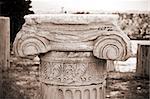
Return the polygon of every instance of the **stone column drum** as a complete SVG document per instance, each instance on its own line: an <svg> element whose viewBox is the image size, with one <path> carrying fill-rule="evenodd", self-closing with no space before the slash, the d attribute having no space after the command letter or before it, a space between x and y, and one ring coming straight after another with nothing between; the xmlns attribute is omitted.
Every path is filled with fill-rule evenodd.
<svg viewBox="0 0 150 99"><path fill-rule="evenodd" d="M14 44L14 50L17 56L21 57L32 58L37 55L39 55L41 61L40 66L40 71L41 93L41 99L105 99L106 74L106 66L107 60L126 60L130 55L130 47L129 38L117 27L116 23L118 16L112 15L108 15L90 14L86 15L66 14L50 14L46 15L30 15L25 17L26 21L21 30L17 35Z"/></svg>

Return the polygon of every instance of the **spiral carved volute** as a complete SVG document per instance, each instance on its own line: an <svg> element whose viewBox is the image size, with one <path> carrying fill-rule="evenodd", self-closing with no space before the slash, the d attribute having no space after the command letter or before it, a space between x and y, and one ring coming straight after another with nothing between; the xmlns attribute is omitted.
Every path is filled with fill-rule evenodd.
<svg viewBox="0 0 150 99"><path fill-rule="evenodd" d="M104 35L99 37L95 42L93 52L94 56L98 57L97 58L109 60L127 60L125 59L129 58L130 54L130 45L128 37L124 35L123 38L121 35L115 34L110 34L108 35Z"/></svg>
<svg viewBox="0 0 150 99"><path fill-rule="evenodd" d="M46 49L48 42L49 41L44 38L39 36L34 33L29 33L31 32L25 33L21 31L22 32L19 32L16 39L14 43L14 48L13 46L16 56L23 57L33 58L31 57L40 54L38 53L43 53L47 52L47 47Z"/></svg>

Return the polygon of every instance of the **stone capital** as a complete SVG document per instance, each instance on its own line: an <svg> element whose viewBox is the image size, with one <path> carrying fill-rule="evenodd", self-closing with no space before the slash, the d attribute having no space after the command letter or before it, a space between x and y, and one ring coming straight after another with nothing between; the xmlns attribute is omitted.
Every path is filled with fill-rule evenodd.
<svg viewBox="0 0 150 99"><path fill-rule="evenodd" d="M68 51L72 52L76 51L83 52L93 52L94 56L101 59L112 60L126 60L130 55L130 40L126 35L126 34L121 31L116 24L117 19L117 15L110 15L90 14L86 15L66 14L49 14L47 15L29 15L25 17L26 21L21 30L17 35L16 39L14 43L14 49L17 56L23 57L27 57L37 55L51 51Z"/></svg>
<svg viewBox="0 0 150 99"><path fill-rule="evenodd" d="M39 71L41 86L41 94L42 94L40 99L105 99L105 95L106 77L107 73L106 70L107 60L125 60L129 57L130 53L130 41L128 37L116 26L117 16L111 15L88 14L84 15L68 14L59 14L57 15L53 14L48 15L32 15L26 16L26 22L21 30L17 35L16 39L14 43L14 49L17 56L24 57L30 57L38 54L41 60L40 63L40 67Z"/></svg>

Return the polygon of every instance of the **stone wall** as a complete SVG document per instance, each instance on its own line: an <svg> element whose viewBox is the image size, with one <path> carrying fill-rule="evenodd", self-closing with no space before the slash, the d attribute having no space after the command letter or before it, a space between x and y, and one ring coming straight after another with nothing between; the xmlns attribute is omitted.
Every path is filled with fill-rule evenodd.
<svg viewBox="0 0 150 99"><path fill-rule="evenodd" d="M39 78L39 63L32 60L26 59L21 59L17 58L12 55L11 56L11 65L10 69L4 72L3 77L4 78L3 85L4 90L3 95L4 97L1 99L39 99L39 85L40 87Z"/></svg>
<svg viewBox="0 0 150 99"><path fill-rule="evenodd" d="M119 16L119 24L122 30L127 33L128 36L132 39L145 39L150 40L150 13L144 13L146 14L142 13L117 13Z"/></svg>

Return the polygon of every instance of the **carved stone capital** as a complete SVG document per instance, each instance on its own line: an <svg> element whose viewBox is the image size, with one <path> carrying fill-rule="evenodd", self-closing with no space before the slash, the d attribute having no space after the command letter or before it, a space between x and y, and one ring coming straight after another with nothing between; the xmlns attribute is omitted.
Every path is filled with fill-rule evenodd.
<svg viewBox="0 0 150 99"><path fill-rule="evenodd" d="M15 40L14 45L14 49L17 56L23 57L27 57L31 56L38 55L41 53L45 53L49 51L68 51L72 52L76 51L81 52L81 51L86 52L93 52L94 56L101 59L112 60L126 60L130 55L130 41L126 34L121 31L117 26L116 24L115 24L117 20L117 16L113 15L102 15L96 14L90 15L84 15L66 14L68 15L62 14L58 15L52 14L48 15L30 15L25 17L26 21L21 30L18 34Z"/></svg>
<svg viewBox="0 0 150 99"><path fill-rule="evenodd" d="M58 14L60 15L51 14L49 15L36 15L26 16L26 22L21 30L18 34L14 43L14 49L17 56L23 57L27 57L36 55L40 55L39 56L41 60L40 67L40 82L42 82L42 98L40 99L101 99L105 99L105 95L106 75L107 74L106 69L107 60L124 60L128 58L130 54L130 47L129 38L123 33L121 31L116 25L116 16L110 15L106 15L92 14L86 15L64 14Z"/></svg>

